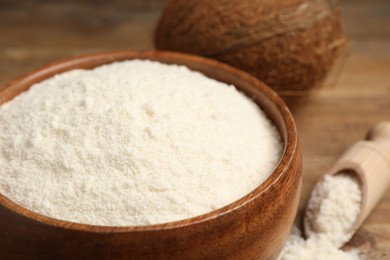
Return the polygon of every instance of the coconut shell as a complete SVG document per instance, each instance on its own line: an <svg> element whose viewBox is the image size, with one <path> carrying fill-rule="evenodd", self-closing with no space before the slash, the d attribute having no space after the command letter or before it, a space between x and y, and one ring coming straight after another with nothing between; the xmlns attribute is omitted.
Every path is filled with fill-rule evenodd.
<svg viewBox="0 0 390 260"><path fill-rule="evenodd" d="M336 60L346 42L340 10L335 3L325 0L286 0L282 1L268 0L173 0L168 2L166 7L161 17L155 33L155 44L157 49L185 52L205 56L216 59L242 69L252 74L270 86L282 95L293 95L305 93L320 84Z"/></svg>

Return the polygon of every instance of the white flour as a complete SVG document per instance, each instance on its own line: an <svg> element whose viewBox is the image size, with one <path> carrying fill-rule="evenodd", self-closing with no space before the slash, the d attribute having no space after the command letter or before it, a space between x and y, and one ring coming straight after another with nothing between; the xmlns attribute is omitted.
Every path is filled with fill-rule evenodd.
<svg viewBox="0 0 390 260"><path fill-rule="evenodd" d="M355 251L345 252L339 249L341 246L351 238L351 234L347 234L348 229L352 226L359 213L362 196L358 180L350 175L344 174L338 174L334 176L325 176L324 182L317 185L310 198L305 217L305 231L308 236L307 240L303 239L298 229L294 228L285 246L281 255L280 260L305 260L352 259L359 259L359 254Z"/></svg>
<svg viewBox="0 0 390 260"><path fill-rule="evenodd" d="M155 62L134 60L102 66L90 71L76 70L61 74L35 85L29 90L0 107L0 192L12 200L32 210L51 217L75 222L99 225L140 225L162 223L195 216L221 207L235 201L254 189L268 177L280 159L282 147L278 133L255 103L231 86L208 78L199 73L193 72L182 66L166 65Z"/></svg>
<svg viewBox="0 0 390 260"><path fill-rule="evenodd" d="M283 251L279 260L359 260L359 255L357 251L350 251L346 252L341 250L337 247L323 234L319 235L312 235L306 241L302 236L301 232L298 228L294 227L292 232L288 240L283 249Z"/></svg>

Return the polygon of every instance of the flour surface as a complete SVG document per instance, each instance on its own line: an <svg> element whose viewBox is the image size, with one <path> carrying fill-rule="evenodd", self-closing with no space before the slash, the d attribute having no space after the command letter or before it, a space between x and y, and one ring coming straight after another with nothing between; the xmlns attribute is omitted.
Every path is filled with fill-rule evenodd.
<svg viewBox="0 0 390 260"><path fill-rule="evenodd" d="M302 236L300 230L296 227L294 227L284 248L280 258L277 260L360 260L359 252L355 250L348 251L344 251L340 249L332 243L332 241L327 238L325 234L317 234L311 235L306 241Z"/></svg>
<svg viewBox="0 0 390 260"><path fill-rule="evenodd" d="M323 181L317 184L311 195L307 208L305 218L305 232L307 236L306 241L302 236L298 228L294 227L292 232L288 240L285 245L279 260L356 260L360 259L358 250L344 251L340 249L346 242L350 240L351 235L348 231L356 220L360 211L360 207L362 198L362 193L357 177L346 173L341 173L333 176L326 175Z"/></svg>
<svg viewBox="0 0 390 260"><path fill-rule="evenodd" d="M12 200L36 212L55 218L81 223L113 226L157 224L196 216L224 206L242 197L267 179L280 159L282 148L280 137L270 122L254 102L239 92L234 87L208 78L183 66L167 65L149 61L134 60L109 64L89 71L75 70L58 75L35 85L9 102L0 106L0 192Z"/></svg>
<svg viewBox="0 0 390 260"><path fill-rule="evenodd" d="M305 222L305 230L307 235L310 236L317 234L324 234L336 247L340 247L348 241L352 236L347 232L355 221L360 211L360 207L362 198L362 193L357 178L351 175L345 174L338 174L334 176L326 175L323 182L317 185L310 198L307 208Z"/></svg>

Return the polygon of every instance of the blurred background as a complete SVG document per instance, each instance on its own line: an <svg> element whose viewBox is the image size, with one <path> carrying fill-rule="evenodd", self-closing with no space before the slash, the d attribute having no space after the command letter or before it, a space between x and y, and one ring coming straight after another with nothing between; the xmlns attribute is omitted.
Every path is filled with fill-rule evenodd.
<svg viewBox="0 0 390 260"><path fill-rule="evenodd" d="M363 138L367 130L377 122L390 119L390 0L340 0L348 38L348 46L321 88L310 96L306 103L293 111L297 123L302 145L304 162L303 166L304 180L302 195L301 208L305 205L310 192L314 184L339 156L353 143ZM73 57L78 55L113 50L145 50L154 48L152 39L154 29L166 1L160 0L138 0L90 1L70 0L66 1L32 0L0 0L0 85L30 70L60 59ZM390 257L390 191L384 198L363 226L354 243L374 250L377 257Z"/></svg>

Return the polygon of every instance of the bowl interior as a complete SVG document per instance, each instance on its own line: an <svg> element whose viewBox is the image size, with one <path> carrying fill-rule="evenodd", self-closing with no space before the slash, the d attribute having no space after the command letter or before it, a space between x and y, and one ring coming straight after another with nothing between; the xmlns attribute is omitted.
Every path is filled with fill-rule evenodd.
<svg viewBox="0 0 390 260"><path fill-rule="evenodd" d="M47 66L27 74L18 79L12 81L0 88L0 104L7 102L22 92L27 90L34 84L63 72L74 69L91 69L101 65L119 61L134 59L145 59L157 61L168 64L175 64L184 65L193 70L198 71L211 78L233 85L255 101L267 115L278 129L283 141L284 149L279 163L274 171L265 182L244 197L226 206L200 216L168 223L144 226L116 227L108 227L74 223L50 218L28 210L11 201L4 196L0 194L0 203L17 213L47 224L56 226L81 230L92 230L96 232L121 232L155 230L174 228L189 225L226 214L241 206L271 187L273 183L277 181L281 174L285 174L286 169L291 162L292 155L296 151L297 143L297 135L295 125L291 115L288 109L278 95L265 85L248 74L216 61L191 55L168 52L153 51L141 52L134 52L125 51L121 52L114 52L90 55L58 62Z"/></svg>

